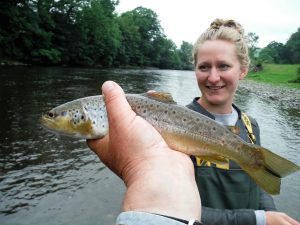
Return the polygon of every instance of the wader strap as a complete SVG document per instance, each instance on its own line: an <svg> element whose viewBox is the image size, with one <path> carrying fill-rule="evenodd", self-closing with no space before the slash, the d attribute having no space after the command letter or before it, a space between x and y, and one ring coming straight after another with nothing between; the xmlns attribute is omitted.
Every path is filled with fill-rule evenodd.
<svg viewBox="0 0 300 225"><path fill-rule="evenodd" d="M249 139L250 139L251 143L255 143L256 142L256 138L253 132L251 122L248 116L243 112L242 111L241 117L242 115L242 119L245 125L248 135Z"/></svg>

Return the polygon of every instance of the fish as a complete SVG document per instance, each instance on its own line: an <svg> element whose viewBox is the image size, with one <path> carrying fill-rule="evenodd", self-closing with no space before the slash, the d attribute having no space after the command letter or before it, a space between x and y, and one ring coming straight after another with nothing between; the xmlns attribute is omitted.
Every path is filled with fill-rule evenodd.
<svg viewBox="0 0 300 225"><path fill-rule="evenodd" d="M149 92L141 94L126 94L125 96L133 111L151 124L162 136L170 148L184 153L188 155L198 156L207 161L218 163L226 163L229 159L234 161L263 189L270 194L280 194L281 178L290 174L299 171L300 167L294 163L261 146L248 143L232 132L224 126L209 118L186 107L176 104L170 93L158 92ZM88 139L93 139L102 138L108 134L109 128L108 119L106 110L105 99L103 95L97 95L82 98L71 101L56 107L52 109L47 113L41 116L40 121L43 127L52 132L77 138Z"/></svg>

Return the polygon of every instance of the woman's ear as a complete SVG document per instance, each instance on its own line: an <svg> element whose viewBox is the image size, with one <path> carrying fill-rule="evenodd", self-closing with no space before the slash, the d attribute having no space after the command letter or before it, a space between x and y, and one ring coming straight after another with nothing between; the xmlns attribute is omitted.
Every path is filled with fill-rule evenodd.
<svg viewBox="0 0 300 225"><path fill-rule="evenodd" d="M242 68L241 67L241 72L239 78L239 80L243 80L247 74L248 72L248 68L246 67Z"/></svg>

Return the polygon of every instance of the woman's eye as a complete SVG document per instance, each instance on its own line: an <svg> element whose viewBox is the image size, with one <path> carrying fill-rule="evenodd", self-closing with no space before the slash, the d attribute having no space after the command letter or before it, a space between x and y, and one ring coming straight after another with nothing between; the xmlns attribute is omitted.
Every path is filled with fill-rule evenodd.
<svg viewBox="0 0 300 225"><path fill-rule="evenodd" d="M205 65L199 65L198 68L199 70L204 71L202 72L208 71L209 67Z"/></svg>
<svg viewBox="0 0 300 225"><path fill-rule="evenodd" d="M225 71L225 70L229 69L230 66L226 64L221 64L219 67L219 68L221 71Z"/></svg>

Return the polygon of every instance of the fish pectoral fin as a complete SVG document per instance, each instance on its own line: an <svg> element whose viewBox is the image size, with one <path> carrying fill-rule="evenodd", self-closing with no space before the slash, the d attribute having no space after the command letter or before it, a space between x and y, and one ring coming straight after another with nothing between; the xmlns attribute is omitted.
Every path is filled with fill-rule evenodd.
<svg viewBox="0 0 300 225"><path fill-rule="evenodd" d="M231 132L235 134L239 134L240 132L240 128L237 126L227 126L227 127Z"/></svg>
<svg viewBox="0 0 300 225"><path fill-rule="evenodd" d="M144 95L149 98L153 99L157 101L164 102L162 103L176 104L176 103L173 98L171 94L166 92L158 92L154 91L150 91L144 94Z"/></svg>

